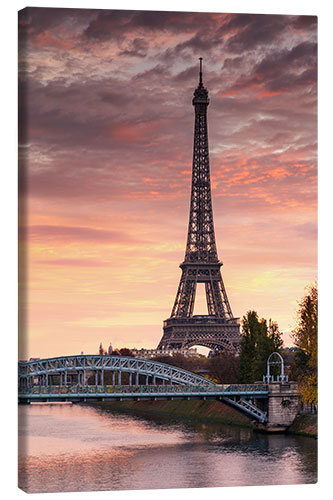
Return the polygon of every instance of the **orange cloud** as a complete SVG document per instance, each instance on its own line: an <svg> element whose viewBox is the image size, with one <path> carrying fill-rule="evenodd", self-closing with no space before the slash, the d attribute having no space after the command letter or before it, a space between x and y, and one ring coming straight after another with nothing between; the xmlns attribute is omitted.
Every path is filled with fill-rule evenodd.
<svg viewBox="0 0 333 500"><path fill-rule="evenodd" d="M281 179L285 177L287 177L291 175L286 169L280 168L275 168L277 169L270 170L269 173L270 176L277 179Z"/></svg>
<svg viewBox="0 0 333 500"><path fill-rule="evenodd" d="M75 44L68 39L58 37L46 30L42 32L37 34L34 39L35 44L40 47L51 47L56 49L67 50L72 50L75 48Z"/></svg>
<svg viewBox="0 0 333 500"><path fill-rule="evenodd" d="M282 91L273 91L266 89L264 89L260 91L259 90L258 94L260 98L271 97L275 96L283 94L282 93Z"/></svg>

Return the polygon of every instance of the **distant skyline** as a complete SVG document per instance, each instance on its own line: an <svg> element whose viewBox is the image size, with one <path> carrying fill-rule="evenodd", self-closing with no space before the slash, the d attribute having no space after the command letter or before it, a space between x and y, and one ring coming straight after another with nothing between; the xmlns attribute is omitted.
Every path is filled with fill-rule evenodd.
<svg viewBox="0 0 333 500"><path fill-rule="evenodd" d="M22 231L21 244L27 247L27 299L22 306L27 312L26 343L21 347L20 358L97 352L99 343L116 347L156 347L162 334L162 323L170 314L180 276L179 264L184 256L189 212L194 116L191 98L198 81L198 57L203 56L203 80L209 92L208 124L214 220L219 258L224 262L222 273L234 316L241 317L250 309L256 309L260 317L276 319L282 332L290 332L294 326L297 303L304 293L304 287L317 278L317 105L317 24L315 16L291 16L28 8L21 12L19 24L20 41L19 68L21 120L20 151L28 174L20 195L26 198L26 230ZM202 312L203 294L198 301L198 312Z"/></svg>

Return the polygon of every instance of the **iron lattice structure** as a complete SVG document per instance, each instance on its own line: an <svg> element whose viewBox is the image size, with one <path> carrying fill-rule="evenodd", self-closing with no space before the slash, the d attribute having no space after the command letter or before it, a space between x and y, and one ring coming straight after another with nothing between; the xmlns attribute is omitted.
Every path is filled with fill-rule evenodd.
<svg viewBox="0 0 333 500"><path fill-rule="evenodd" d="M238 352L240 343L239 320L233 316L220 270L222 263L218 258L214 229L211 193L208 138L207 119L207 110L209 103L208 92L202 82L202 57L200 63L199 83L194 92L192 103L195 109L195 118L192 181L190 211L186 250L184 261L180 266L182 273L175 301L170 318L164 322L164 333L157 349L187 348L196 345L200 345L208 347L216 351L228 350L234 352ZM204 283L206 295L208 315L193 316L197 283Z"/></svg>
<svg viewBox="0 0 333 500"><path fill-rule="evenodd" d="M128 373L130 376L130 385L132 385L132 374L135 378L133 381L138 385L140 376L146 377L146 382L151 381L154 385L157 379L173 384L193 385L205 387L213 387L217 384L201 376L177 367L163 363L150 360L121 356L97 355L77 355L43 359L25 362L19 362L18 367L19 387L31 387L34 383L35 378L37 385L48 385L53 376L59 376L61 385L67 385L70 379L75 381L78 385L86 385L88 374L94 373L96 385L100 384L104 385L104 373L110 370L113 374L113 386L118 381L121 385L121 373Z"/></svg>

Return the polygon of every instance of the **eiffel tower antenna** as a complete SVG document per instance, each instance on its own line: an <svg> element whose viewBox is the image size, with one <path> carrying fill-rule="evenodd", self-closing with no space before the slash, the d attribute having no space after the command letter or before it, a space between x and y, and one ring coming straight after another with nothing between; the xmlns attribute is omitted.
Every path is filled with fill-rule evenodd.
<svg viewBox="0 0 333 500"><path fill-rule="evenodd" d="M203 58L201 57L199 58L200 62L200 66L199 81L199 86L202 86L203 85L202 80L202 62Z"/></svg>
<svg viewBox="0 0 333 500"><path fill-rule="evenodd" d="M214 229L211 193L208 138L207 119L207 109L209 104L208 91L203 85L202 78L202 57L200 57L199 83L194 92L192 103L195 109L195 119L192 180L190 210L186 249L184 260L180 265L182 273L172 312L170 318L164 321L163 336L157 349L188 348L194 345L206 346L216 351L227 351L238 352L240 343L239 323L238 318L233 317L220 269L222 265L218 258ZM197 283L204 283L206 295L208 315L193 316Z"/></svg>

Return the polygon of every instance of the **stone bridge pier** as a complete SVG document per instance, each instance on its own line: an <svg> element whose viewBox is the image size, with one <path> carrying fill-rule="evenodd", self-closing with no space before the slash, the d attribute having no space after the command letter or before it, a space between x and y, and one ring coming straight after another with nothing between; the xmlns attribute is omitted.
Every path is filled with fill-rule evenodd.
<svg viewBox="0 0 333 500"><path fill-rule="evenodd" d="M296 417L298 412L300 396L296 382L289 382L285 381L283 382L273 382L269 383L269 391L267 403L267 421L264 425L258 422L256 426L257 430L260 430L268 432L285 432L293 422Z"/></svg>

